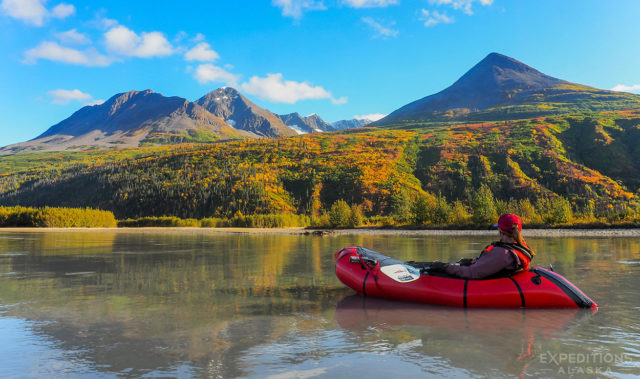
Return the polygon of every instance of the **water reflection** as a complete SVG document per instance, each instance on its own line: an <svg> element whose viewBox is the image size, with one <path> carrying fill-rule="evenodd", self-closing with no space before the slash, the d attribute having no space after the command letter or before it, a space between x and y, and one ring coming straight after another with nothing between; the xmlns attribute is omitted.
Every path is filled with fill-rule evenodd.
<svg viewBox="0 0 640 379"><path fill-rule="evenodd" d="M511 309L502 310L494 309L461 309L362 297L357 294L343 298L337 305L336 320L340 326L353 332L359 338L366 340L372 337L377 339L382 335L399 348L409 348L423 355L437 355L447 360L450 367L457 367L469 373L475 372L480 375L491 370L498 370L508 374L523 375L535 357L536 338L552 338L572 327L579 327L580 323L592 315L593 311L572 309L566 310L536 309L531 310ZM480 360L470 358L469 351L485 352ZM463 336L463 340L446 342L451 336ZM372 329L377 333L371 334Z"/></svg>
<svg viewBox="0 0 640 379"><path fill-rule="evenodd" d="M640 356L636 342L640 337L637 290L640 282L640 239L590 238L532 239L528 242L538 251L535 264L553 266L598 302L601 311L595 315L574 311L466 310L406 304L356 297L334 277L333 252L346 245L363 245L404 260L449 260L473 256L492 239L485 237L413 237L368 235L324 237L269 235L226 235L158 233L0 233L0 333L5 341L0 360L0 376L28 372L27 376L146 376L268 377L286 374L290 377L351 377L354 371L379 377L384 375L499 376L558 376L558 367L541 361L544 353L603 351L628 354L632 361L611 365L614 375L637 373ZM18 352L20 359L8 358Z"/></svg>

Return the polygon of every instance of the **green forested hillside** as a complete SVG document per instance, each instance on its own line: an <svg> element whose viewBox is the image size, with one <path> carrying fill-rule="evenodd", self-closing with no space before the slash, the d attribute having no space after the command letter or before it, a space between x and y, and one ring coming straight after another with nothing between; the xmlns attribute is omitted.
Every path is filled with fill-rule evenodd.
<svg viewBox="0 0 640 379"><path fill-rule="evenodd" d="M412 125L399 129L362 129L345 133L326 133L268 140L237 141L215 144L190 144L100 152L19 154L0 158L0 205L91 207L113 211L118 218L149 216L208 217L228 217L238 214L292 213L318 215L326 211L339 199L358 206L366 216L401 214L416 204L417 199L426 199L432 208L443 202L454 208L473 211L475 199L488 188L498 203L525 199L539 207L555 199L566 199L573 211L585 215L635 218L640 186L640 111L619 111L567 116L554 116L524 120L429 126Z"/></svg>

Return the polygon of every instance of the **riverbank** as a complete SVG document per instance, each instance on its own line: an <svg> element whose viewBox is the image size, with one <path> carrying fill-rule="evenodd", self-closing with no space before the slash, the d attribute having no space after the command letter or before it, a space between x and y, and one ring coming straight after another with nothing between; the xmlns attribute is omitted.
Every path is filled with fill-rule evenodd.
<svg viewBox="0 0 640 379"><path fill-rule="evenodd" d="M461 236L465 235L486 236L494 236L497 232L493 230L431 230L387 229L367 228L345 229L306 229L301 227L285 228L239 228L235 227L221 228L179 227L151 227L129 228L21 228L10 227L6 228L0 228L0 232L25 232L48 233L74 232L83 233L105 233L109 232L126 233L161 233L184 234L251 234L274 235L296 235L329 236L366 234L412 236ZM524 231L525 237L640 237L640 228L633 229L528 229Z"/></svg>

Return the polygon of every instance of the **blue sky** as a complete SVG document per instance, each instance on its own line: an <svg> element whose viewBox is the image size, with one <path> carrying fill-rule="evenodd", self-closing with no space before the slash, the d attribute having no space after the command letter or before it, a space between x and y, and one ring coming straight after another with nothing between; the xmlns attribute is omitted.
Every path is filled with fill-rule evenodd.
<svg viewBox="0 0 640 379"><path fill-rule="evenodd" d="M131 90L151 89L166 96L180 96L193 101L212 90L225 85L233 86L259 105L277 113L317 113L328 122L365 115L386 114L412 101L444 89L490 52L499 52L514 57L552 76L595 87L640 92L640 21L640 0L595 1L591 0L270 0L241 1L193 0L187 2L138 0L95 2L68 0L0 0L0 45L5 59L0 67L0 114L0 146L32 139L83 106Z"/></svg>

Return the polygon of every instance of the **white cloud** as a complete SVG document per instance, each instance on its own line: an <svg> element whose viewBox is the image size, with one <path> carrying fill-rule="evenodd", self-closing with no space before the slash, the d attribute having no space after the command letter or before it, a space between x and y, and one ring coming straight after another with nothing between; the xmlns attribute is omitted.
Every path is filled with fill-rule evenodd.
<svg viewBox="0 0 640 379"><path fill-rule="evenodd" d="M306 82L299 82L284 80L280 72L275 74L269 74L263 78L256 76L251 77L249 81L241 85L241 89L248 93L272 102L292 104L300 100L317 99L331 99L333 103L340 104L346 103L347 99L343 97L335 100L332 94L320 86L313 86Z"/></svg>
<svg viewBox="0 0 640 379"><path fill-rule="evenodd" d="M41 0L3 0L0 6L3 13L11 17L32 25L38 26L42 26L48 13Z"/></svg>
<svg viewBox="0 0 640 379"><path fill-rule="evenodd" d="M90 44L91 42L87 35L82 33L78 33L75 28L64 32L55 33L55 37L62 42L68 44Z"/></svg>
<svg viewBox="0 0 640 379"><path fill-rule="evenodd" d="M375 113L371 114L363 115L358 115L354 116L354 119L363 120L377 121L387 116L387 114Z"/></svg>
<svg viewBox="0 0 640 379"><path fill-rule="evenodd" d="M188 34L184 31L181 30L174 36L173 41L174 43L178 43L182 41L188 37Z"/></svg>
<svg viewBox="0 0 640 379"><path fill-rule="evenodd" d="M103 29L107 29L112 27L118 25L118 21L114 19L110 19L105 17L106 18L101 18L98 20L99 24Z"/></svg>
<svg viewBox="0 0 640 379"><path fill-rule="evenodd" d="M50 15L55 18L62 19L63 19L74 14L75 14L76 10L74 6L70 4L61 3L52 9Z"/></svg>
<svg viewBox="0 0 640 379"><path fill-rule="evenodd" d="M51 17L60 19L65 18L75 13L75 8L73 5L62 3L53 8L50 12L44 5L45 0L2 0L0 7L3 13L11 17L22 21L28 24L36 26L42 26L47 19Z"/></svg>
<svg viewBox="0 0 640 379"><path fill-rule="evenodd" d="M364 22L374 29L376 33L373 37L380 37L384 38L393 37L397 37L399 31L384 26L370 17L363 17L362 20Z"/></svg>
<svg viewBox="0 0 640 379"><path fill-rule="evenodd" d="M97 99L99 100L94 100L84 104L86 105L84 106L91 106L100 105L104 103L106 101L102 99Z"/></svg>
<svg viewBox="0 0 640 379"><path fill-rule="evenodd" d="M193 42L200 42L205 40L205 35L201 33L197 33L195 37L193 38Z"/></svg>
<svg viewBox="0 0 640 379"><path fill-rule="evenodd" d="M227 71L220 67L216 66L212 64L202 64L197 67L195 72L194 77L199 83L204 84L212 82L224 83L228 85L233 86L237 85L240 76L231 73Z"/></svg>
<svg viewBox="0 0 640 379"><path fill-rule="evenodd" d="M72 90L58 89L47 92L52 99L52 103L60 105L64 105L68 104L72 101L78 101L80 102L92 100L92 96L81 91L77 89Z"/></svg>
<svg viewBox="0 0 640 379"><path fill-rule="evenodd" d="M94 19L88 22L87 21L87 25L101 30L106 30L118 25L118 21L114 19L110 19L106 17L104 17L105 11L101 10L95 14Z"/></svg>
<svg viewBox="0 0 640 379"><path fill-rule="evenodd" d="M618 84L611 89L613 91L625 92L640 93L640 84L630 85L630 86L622 84Z"/></svg>
<svg viewBox="0 0 640 379"><path fill-rule="evenodd" d="M396 0L343 0L343 3L350 7L357 8L364 8L383 7L387 7L387 6L396 4L399 2Z"/></svg>
<svg viewBox="0 0 640 379"><path fill-rule="evenodd" d="M145 58L171 55L176 51L162 33L158 32L143 32L140 36L124 26L116 26L108 31L105 35L106 44L108 49L120 55Z"/></svg>
<svg viewBox="0 0 640 379"><path fill-rule="evenodd" d="M437 25L443 23L445 24L454 22L454 18L449 16L445 13L440 13L437 11L430 11L422 8L421 12L422 14L421 21L424 21L424 26L429 27Z"/></svg>
<svg viewBox="0 0 640 379"><path fill-rule="evenodd" d="M324 5L322 1L310 0L272 0L272 5L282 8L282 15L287 17L291 17L295 19L300 19L306 11L320 10L324 10L328 9Z"/></svg>
<svg viewBox="0 0 640 379"><path fill-rule="evenodd" d="M203 42L197 45L185 53L185 60L190 61L195 61L210 62L214 61L219 58L218 53L211 49L209 43Z"/></svg>
<svg viewBox="0 0 640 379"><path fill-rule="evenodd" d="M461 10L465 13L469 15L473 15L472 6L474 2L480 3L483 6L489 6L493 4L493 0L429 0L429 3L435 5L445 5L453 7L454 10Z"/></svg>
<svg viewBox="0 0 640 379"><path fill-rule="evenodd" d="M348 98L344 96L343 96L339 98L331 98L331 102L336 105L342 105L347 103L348 102Z"/></svg>
<svg viewBox="0 0 640 379"><path fill-rule="evenodd" d="M55 42L46 41L35 47L25 52L25 58L23 63L30 64L34 64L41 59L76 65L91 66L108 66L113 60L97 52L94 48L90 48L83 51L61 46Z"/></svg>

